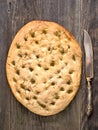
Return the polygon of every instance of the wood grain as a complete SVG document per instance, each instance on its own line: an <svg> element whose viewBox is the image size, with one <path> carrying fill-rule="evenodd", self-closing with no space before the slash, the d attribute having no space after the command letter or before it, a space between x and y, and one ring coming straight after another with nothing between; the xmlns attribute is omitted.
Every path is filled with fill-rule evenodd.
<svg viewBox="0 0 98 130"><path fill-rule="evenodd" d="M10 91L8 87L8 85L6 81L5 73L5 69L6 57L8 48L7 41L7 19L6 6L6 2L5 0L3 1L4 0L0 1L0 130L3 130L10 129Z"/></svg>
<svg viewBox="0 0 98 130"><path fill-rule="evenodd" d="M80 14L78 15L76 15L76 8L75 9L73 15L72 15L70 10L73 3L74 2L69 3L69 1L63 2L65 1L61 2L56 0L40 1L38 0L33 2L29 0L28 3L25 1L20 1L22 2L16 1L12 2L12 22L13 20L12 27L12 35L15 35L16 31L22 26L29 21L33 19L41 19L55 21L60 23L69 29L73 34L77 36L78 33L80 33L78 29L80 23L79 22ZM79 125L80 114L79 103L80 103L79 98L79 94L77 99L76 97L73 103L64 111L58 115L56 115L52 117L43 117L35 115L31 113L18 103L12 95L11 96L11 123L11 128L15 130L20 129L22 130L27 129L41 130L45 129L58 130L64 130L65 128L69 130L73 128L73 130L78 130L80 126ZM79 2L74 3L75 4L77 4L77 6L75 5L77 8L78 11L79 9ZM73 25L77 23L77 26L73 28L72 29L72 25ZM73 21L70 19L73 19L75 18L76 21L74 22L74 20ZM75 118L76 114L76 110L77 112L77 118ZM20 9L22 6L22 12ZM77 124L75 127L74 129L74 127L75 124ZM28 120L28 123L25 122ZM59 20L63 20L63 22L61 21ZM74 121L73 119L72 117L74 117ZM70 5L68 6L67 6L68 4ZM22 110L23 112L23 113L21 112ZM20 124L23 123L23 125ZM67 8L62 8L65 7ZM60 14L63 13L62 15ZM70 125L71 122L71 127Z"/></svg>
<svg viewBox="0 0 98 130"><path fill-rule="evenodd" d="M98 46L97 42L98 44L98 1L96 0L95 1L91 0L84 0L86 1L82 1L82 19L81 23L84 30L85 28L89 33L91 37L93 45L94 51L94 78L92 82L92 94L93 98L92 96L93 110L92 114L88 119L85 114L83 115L82 113L82 129L85 130L98 130L98 99L97 101L98 97L98 88L97 86L98 82L98 78L97 74L98 70L98 62L97 60L98 52L97 50ZM86 94L84 98L86 101L87 94ZM86 87L84 83L83 89L84 90L85 88L84 87ZM83 104L85 103L84 101Z"/></svg>
<svg viewBox="0 0 98 130"><path fill-rule="evenodd" d="M98 80L98 73L97 75L98 67L98 63L97 59L98 55L98 0L73 0L36 0L20 0L22 1L14 0L0 0L0 56L0 83L1 81L0 90L0 130L98 130L98 110L97 112L98 106L98 86L97 88ZM84 28L89 32L92 39L94 50L94 71L95 75L94 79L92 83L93 89L93 108L94 106L93 112L90 118L87 118L86 113L85 115L86 99L87 93L86 86L85 75L84 52L83 55L83 73L81 82L81 86L76 96L69 106L68 105L67 109L60 113L56 115L48 117L44 117L36 115L30 112L19 103L17 102L15 98L12 94L9 88L9 86L6 79L5 66L7 54L9 48L12 40L15 35L20 28L29 21L37 19L38 19L54 21L61 24L62 25L70 31L76 38L79 42L83 50L83 30Z"/></svg>

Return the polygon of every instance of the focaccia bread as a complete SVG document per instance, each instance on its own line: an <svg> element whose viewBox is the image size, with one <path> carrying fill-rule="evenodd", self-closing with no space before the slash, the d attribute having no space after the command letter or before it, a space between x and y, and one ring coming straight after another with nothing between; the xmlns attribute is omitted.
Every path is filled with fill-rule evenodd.
<svg viewBox="0 0 98 130"><path fill-rule="evenodd" d="M40 115L47 116L55 114L65 109L74 97L80 85L81 75L81 64L82 54L81 49L78 43L72 35L63 27L56 23L47 21L31 21L22 27L16 35L13 41L9 50L6 65L6 72L8 81L11 89L14 95L20 103L24 105L26 108L35 113Z"/></svg>

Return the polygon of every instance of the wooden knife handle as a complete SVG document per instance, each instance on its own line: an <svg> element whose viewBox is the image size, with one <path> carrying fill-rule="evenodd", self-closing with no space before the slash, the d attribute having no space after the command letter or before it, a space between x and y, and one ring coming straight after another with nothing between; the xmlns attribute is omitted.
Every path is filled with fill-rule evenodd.
<svg viewBox="0 0 98 130"><path fill-rule="evenodd" d="M92 97L91 84L91 79L89 78L87 78L87 87L88 91L87 100L87 107L86 111L88 118L91 114L92 110Z"/></svg>

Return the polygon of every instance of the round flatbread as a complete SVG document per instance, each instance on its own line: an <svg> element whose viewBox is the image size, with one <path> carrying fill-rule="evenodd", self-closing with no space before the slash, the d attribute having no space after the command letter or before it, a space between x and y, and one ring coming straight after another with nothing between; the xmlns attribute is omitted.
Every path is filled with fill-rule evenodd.
<svg viewBox="0 0 98 130"><path fill-rule="evenodd" d="M16 35L13 41L12 42L8 55L6 65L6 72L8 81L11 89L14 95L21 104L22 104L31 111L35 113L40 115L47 116L55 114L65 109L71 101L75 95L80 85L81 73L81 64L82 54L81 49L79 45L73 36L63 27L56 23L47 21L32 21L30 22L24 26L22 28Z"/></svg>

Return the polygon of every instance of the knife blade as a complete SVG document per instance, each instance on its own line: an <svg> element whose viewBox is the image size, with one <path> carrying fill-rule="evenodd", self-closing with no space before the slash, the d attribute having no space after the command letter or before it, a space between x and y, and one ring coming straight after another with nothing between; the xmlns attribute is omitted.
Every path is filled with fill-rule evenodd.
<svg viewBox="0 0 98 130"><path fill-rule="evenodd" d="M91 39L87 31L85 29L84 31L84 42L85 56L86 71L87 88L88 92L87 101L87 106L86 110L87 116L90 116L92 111L92 94L91 81L94 76L93 71L94 71L93 68L93 49Z"/></svg>

